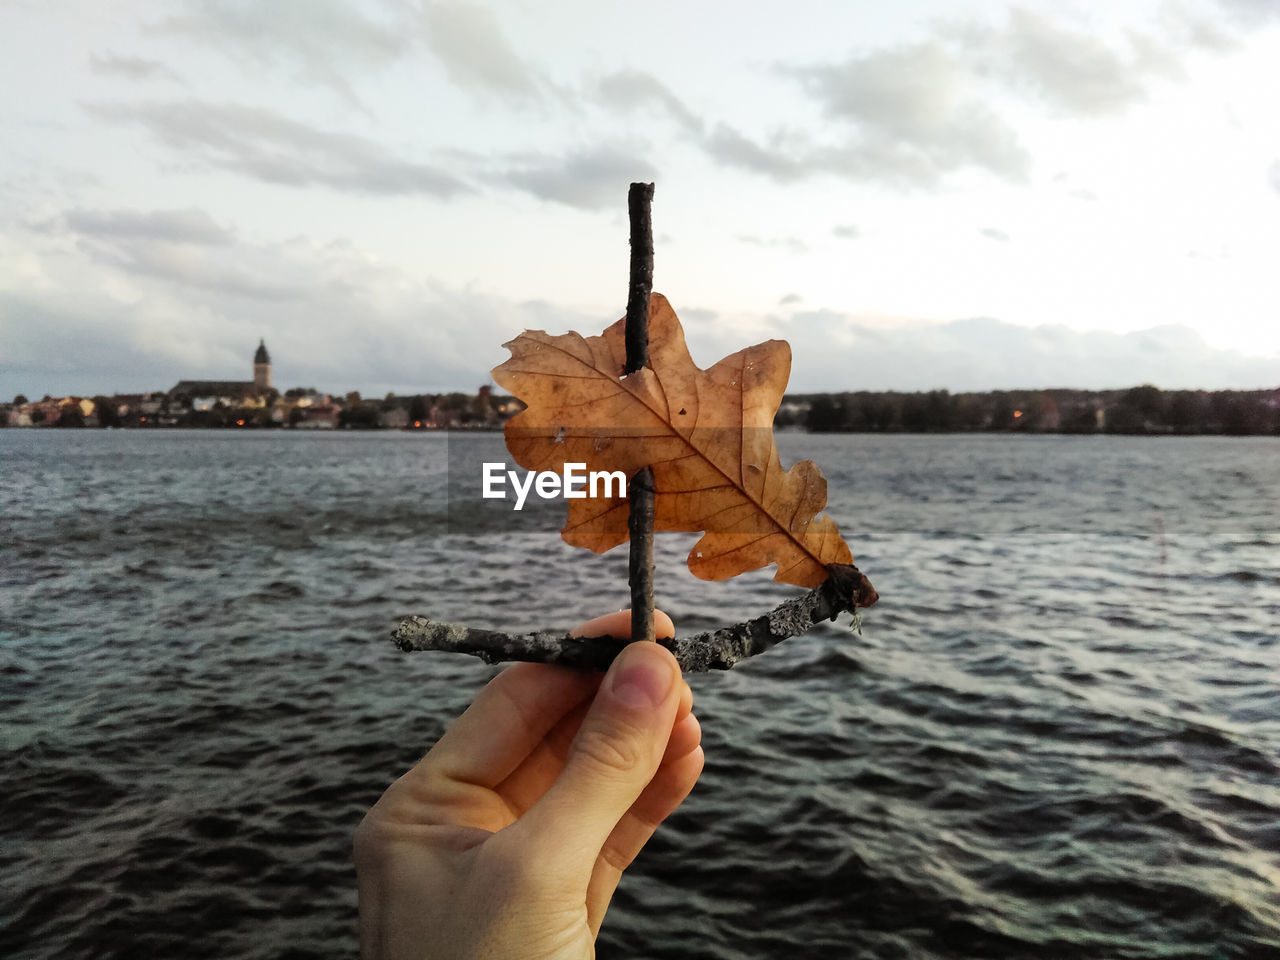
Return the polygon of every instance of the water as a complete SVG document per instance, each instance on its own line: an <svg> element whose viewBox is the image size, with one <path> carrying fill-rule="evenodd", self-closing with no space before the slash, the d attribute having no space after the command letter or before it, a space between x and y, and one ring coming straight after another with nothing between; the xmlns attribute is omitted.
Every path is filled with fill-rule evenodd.
<svg viewBox="0 0 1280 960"><path fill-rule="evenodd" d="M882 596L858 638L842 623L791 641L729 673L692 678L708 762L702 781L624 879L599 941L602 958L1280 958L1280 442L1274 439L782 436L783 461L811 455L829 476L833 513ZM3 711L3 788L0 805L0 955L7 957L334 957L356 952L351 831L383 788L417 759L493 671L470 658L397 652L384 637L409 612L509 629L562 626L626 604L625 556L574 551L544 533L507 534L448 522L445 449L502 458L500 437L467 435L9 431L0 431L0 707ZM693 537L658 537L658 598L685 633L763 613L791 592L762 573L711 586L693 580L681 566Z"/></svg>

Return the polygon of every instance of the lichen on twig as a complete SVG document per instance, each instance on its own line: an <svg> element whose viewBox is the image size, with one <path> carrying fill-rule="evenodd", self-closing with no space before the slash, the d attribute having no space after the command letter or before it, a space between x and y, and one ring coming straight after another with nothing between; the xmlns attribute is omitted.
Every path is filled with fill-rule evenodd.
<svg viewBox="0 0 1280 960"><path fill-rule="evenodd" d="M828 578L820 587L785 601L765 615L715 631L679 638L657 640L672 651L685 673L728 669L744 659L762 653L788 638L805 633L823 620L833 620L842 610L853 613L874 603L878 596L866 577L853 565L830 565ZM516 634L472 628L459 624L437 623L418 615L403 619L391 638L405 652L431 650L469 654L491 663L514 661L550 663L585 669L605 669L628 641L607 637L578 638L550 631Z"/></svg>

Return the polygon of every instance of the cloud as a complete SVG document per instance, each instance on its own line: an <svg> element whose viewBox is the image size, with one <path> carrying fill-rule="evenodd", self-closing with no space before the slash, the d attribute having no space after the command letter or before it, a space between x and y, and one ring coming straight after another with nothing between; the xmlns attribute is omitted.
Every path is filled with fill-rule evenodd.
<svg viewBox="0 0 1280 960"><path fill-rule="evenodd" d="M1239 44L1237 37L1224 30L1217 24L1208 20L1197 19L1188 20L1184 29L1187 43L1191 46L1217 53L1222 53L1235 49Z"/></svg>
<svg viewBox="0 0 1280 960"><path fill-rule="evenodd" d="M76 209L66 211L58 218L41 226L47 232L60 229L86 236L127 240L149 240L206 245L226 245L234 239L234 232L217 224L207 212L194 208L144 212L132 210L115 210L111 211Z"/></svg>
<svg viewBox="0 0 1280 960"><path fill-rule="evenodd" d="M273 355L275 380L283 387L304 384L337 392L358 389L365 393L473 390L504 357L500 345L524 328L597 332L617 316L588 316L549 302L518 303L469 288L460 288L390 267L348 243L316 243L305 239L249 244L196 211L67 211L37 230L0 231L0 342L5 343L5 388L30 395L166 389L180 378L247 379L252 348L265 336ZM794 353L791 391L948 388L954 391L1053 387L1108 388L1151 382L1163 388L1248 388L1274 384L1279 358L1248 357L1211 347L1186 327L1165 326L1128 334L1073 330L1060 326L1023 327L984 317L941 323L876 320L820 309L788 310L789 295L776 316L725 316L706 309L681 309L691 350L704 367L756 339L785 335Z"/></svg>
<svg viewBox="0 0 1280 960"><path fill-rule="evenodd" d="M958 53L939 41L931 41L875 51L837 63L789 69L831 121L846 132L846 142L815 157L823 168L856 179L881 179L917 185L932 185L946 175L967 168L982 169L1008 179L1022 179L1029 166L1029 157L1012 126L1000 117L978 91L974 77Z"/></svg>
<svg viewBox="0 0 1280 960"><path fill-rule="evenodd" d="M259 249L236 244L234 232L218 225L206 212L193 208L184 210L138 211L71 210L35 228L46 235L72 240L78 250L99 264L138 278L156 279L189 292L211 291L220 295L275 302L292 298L304 277L289 277Z"/></svg>
<svg viewBox="0 0 1280 960"><path fill-rule="evenodd" d="M399 158L382 145L359 136L319 130L267 109L228 103L219 104L190 100L140 103L100 102L83 105L89 115L106 122L141 126L164 145L206 165L269 183L296 187L323 186L339 191L370 195L418 195L448 197L471 191L463 181L436 167Z"/></svg>
<svg viewBox="0 0 1280 960"><path fill-rule="evenodd" d="M796 293L790 293L779 299L778 304L780 306L787 306L797 304L803 302L803 297Z"/></svg>
<svg viewBox="0 0 1280 960"><path fill-rule="evenodd" d="M1082 331L1056 325L1025 327L991 318L972 318L941 323L869 321L829 311L801 311L775 322L793 345L792 393L825 390L921 390L944 388L956 391L1058 387L1105 390L1148 382L1166 389L1246 389L1274 385L1279 358L1247 357L1236 351L1211 348L1195 330L1172 324L1124 334L1096 330Z"/></svg>
<svg viewBox="0 0 1280 960"><path fill-rule="evenodd" d="M1217 0L1219 6L1230 14L1245 26L1256 26L1264 24L1269 20L1280 19L1280 10L1273 0Z"/></svg>
<svg viewBox="0 0 1280 960"><path fill-rule="evenodd" d="M471 92L495 95L505 99L524 100L535 99L540 96L542 81L506 41L493 11L476 5L454 2L435 2L427 8L425 16L427 43L455 84Z"/></svg>
<svg viewBox="0 0 1280 960"><path fill-rule="evenodd" d="M854 182L879 182L905 189L934 188L947 176L968 167L981 167L1018 182L1024 178L1031 160L1011 130L982 116L985 109L978 107L970 118L956 116L952 130L931 135L928 142L908 140L872 130L860 130L840 144L814 144L798 131L775 131L766 147L724 124L718 124L702 145L711 158L725 165L747 170L785 184L820 175L830 175Z"/></svg>
<svg viewBox="0 0 1280 960"><path fill-rule="evenodd" d="M1170 50L1150 35L1131 28L1126 35L1128 51L1117 50L1092 32L1067 28L1061 21L1042 13L1015 6L1003 26L993 28L972 24L954 32L961 49L980 73L993 77L1009 94L1040 103L1069 116L1095 116L1120 113L1147 97L1149 81L1155 77L1180 77L1182 66Z"/></svg>
<svg viewBox="0 0 1280 960"><path fill-rule="evenodd" d="M1118 40L1104 39L1097 31L1076 27L1064 18L1015 6L997 23L975 19L940 21L919 41L856 52L842 59L818 63L778 65L776 73L799 84L826 121L821 127L776 129L759 139L719 122L702 138L701 147L714 161L786 183L823 175L859 182L885 183L903 189L934 189L963 171L978 171L1015 183L1027 180L1033 160L1018 127L1028 109L1048 117L1087 118L1121 114L1149 97L1155 82L1183 77L1181 56L1168 37L1179 33L1183 44L1218 45L1205 23L1169 12L1163 34L1131 28Z"/></svg>
<svg viewBox="0 0 1280 960"><path fill-rule="evenodd" d="M853 224L843 224L832 227L832 234L837 237L845 239L856 239L862 236L861 228Z"/></svg>
<svg viewBox="0 0 1280 960"><path fill-rule="evenodd" d="M828 64L780 67L780 73L798 81L829 121L813 136L800 129L776 130L762 144L726 124L716 124L701 146L714 160L786 183L818 175L832 175L852 181L882 182L905 188L934 187L948 175L974 167L1014 181L1024 179L1031 162L1013 127L993 111L961 57L941 41L886 48Z"/></svg>
<svg viewBox="0 0 1280 960"><path fill-rule="evenodd" d="M385 22L366 16L348 0L275 0L269 3L247 3L234 0L186 0L184 12L163 19L153 26L152 31L185 35L202 45L214 45L238 60L270 68L282 63L289 65L303 82L328 87L350 103L360 103L348 79L354 70L370 71L383 68L409 53L414 33L404 20Z"/></svg>
<svg viewBox="0 0 1280 960"><path fill-rule="evenodd" d="M741 243L772 249L780 249L795 255L803 254L809 251L808 245L801 239L793 236L775 237L762 237L751 234L741 234L737 238Z"/></svg>
<svg viewBox="0 0 1280 960"><path fill-rule="evenodd" d="M66 297L39 297L31 292L0 289L0 330L6 342L6 391L21 392L34 399L47 393L57 396L140 391L144 389L167 389L177 377L158 379L159 373L148 356L132 344L130 326L136 318L123 303L85 296L75 302Z"/></svg>
<svg viewBox="0 0 1280 960"><path fill-rule="evenodd" d="M989 239L1000 242L1009 242L1011 238L1008 234L1001 230L989 227L979 229L980 234Z"/></svg>
<svg viewBox="0 0 1280 960"><path fill-rule="evenodd" d="M301 238L280 243L204 245L114 229L89 234L62 227L23 234L0 233L0 341L5 343L5 387L31 395L167 389L180 378L247 379L252 348L264 336L272 352L275 380L282 388L303 383L338 392L356 388L368 393L473 390L504 357L500 344L527 327L547 327L551 306L515 303L470 289L459 289L389 267L347 243L318 244ZM591 330L617 318L586 318L572 310L557 309L555 323ZM146 222L148 214L117 210L117 222Z"/></svg>
<svg viewBox="0 0 1280 960"><path fill-rule="evenodd" d="M179 81L179 76L167 65L159 61L133 56L121 56L110 52L102 55L94 54L90 56L90 68L93 73L103 76L116 76L135 81L142 81L152 79Z"/></svg>
<svg viewBox="0 0 1280 960"><path fill-rule="evenodd" d="M624 70L603 77L598 84L598 97L606 106L619 111L632 111L648 106L656 106L691 134L702 134L703 122L673 93L651 74L642 71Z"/></svg>
<svg viewBox="0 0 1280 960"><path fill-rule="evenodd" d="M681 318L687 324L691 321L697 324L710 326L716 322L721 315L718 311L705 308L683 308L680 313Z"/></svg>
<svg viewBox="0 0 1280 960"><path fill-rule="evenodd" d="M1271 187L1278 193L1280 193L1280 159L1276 159L1270 166L1268 172L1268 177Z"/></svg>
<svg viewBox="0 0 1280 960"><path fill-rule="evenodd" d="M768 147L757 144L729 125L719 122L704 139L702 145L708 155L722 164L766 176L783 184L804 178L812 173L811 164L805 158L787 155L785 139L779 134Z"/></svg>
<svg viewBox="0 0 1280 960"><path fill-rule="evenodd" d="M619 185L637 181L651 182L657 179L655 168L646 160L636 156L635 149L618 145L605 145L596 148L575 152L563 157L536 155L512 158L508 168L495 177L498 181L525 191L539 198L586 210L604 209L617 204L619 197Z"/></svg>

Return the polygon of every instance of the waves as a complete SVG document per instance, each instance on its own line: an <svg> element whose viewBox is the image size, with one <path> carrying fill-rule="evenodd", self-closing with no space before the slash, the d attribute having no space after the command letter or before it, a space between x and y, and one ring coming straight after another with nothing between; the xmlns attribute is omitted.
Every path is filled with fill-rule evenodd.
<svg viewBox="0 0 1280 960"><path fill-rule="evenodd" d="M1280 693L1275 684L1280 528L1273 500L1280 446L1133 442L1137 453L1106 438L1028 445L1015 438L803 438L792 439L827 469L835 514L883 597L857 636L845 623L826 625L726 674L692 679L708 758L704 778L623 880L599 944L600 957L711 958L1269 958L1280 952ZM4 454L0 486L0 670L5 788L0 794L0 954L12 958L321 957L355 953L355 886L348 848L362 813L439 735L493 671L464 657L398 654L384 636L408 612L496 627L563 626L626 603L625 556L588 556L541 532L496 535L481 523L459 528L433 491L446 461L417 437L252 437L48 433ZM708 629L769 609L787 593L761 572L709 587L681 568L692 537L658 538L659 598L684 633ZM1212 488L1217 498L1205 516L1174 511Z"/></svg>

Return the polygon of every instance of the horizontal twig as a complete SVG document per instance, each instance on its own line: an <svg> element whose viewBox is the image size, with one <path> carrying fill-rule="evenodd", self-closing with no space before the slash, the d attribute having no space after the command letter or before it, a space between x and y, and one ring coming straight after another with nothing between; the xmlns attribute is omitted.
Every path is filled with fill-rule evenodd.
<svg viewBox="0 0 1280 960"><path fill-rule="evenodd" d="M786 639L802 634L824 620L834 620L840 612L871 606L879 598L867 578L853 565L830 565L828 578L822 585L798 597L788 599L763 616L711 632L657 641L672 651L685 673L729 669L741 660L764 652ZM605 669L629 641L608 637L579 638L548 631L518 634L472 628L461 624L437 623L421 616L406 617L392 634L393 642L404 651L436 650L474 655L490 663L517 661L551 663L585 669Z"/></svg>

